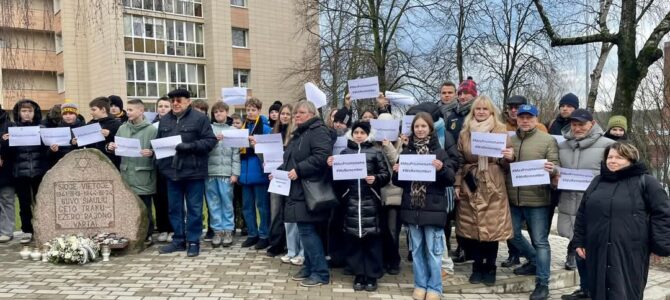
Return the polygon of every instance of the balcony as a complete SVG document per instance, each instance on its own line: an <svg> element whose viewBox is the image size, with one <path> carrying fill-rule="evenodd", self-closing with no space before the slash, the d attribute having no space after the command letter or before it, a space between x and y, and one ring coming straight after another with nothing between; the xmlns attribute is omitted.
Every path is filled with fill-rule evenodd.
<svg viewBox="0 0 670 300"><path fill-rule="evenodd" d="M52 72L62 72L63 68L62 64L63 64L62 56L57 56L56 51L46 50L10 48L4 48L2 51L2 69L15 70L45 71Z"/></svg>
<svg viewBox="0 0 670 300"><path fill-rule="evenodd" d="M3 19L0 23L0 27L28 30L47 31L53 31L54 26L53 21L54 17L52 12L48 11L31 9L27 10L13 7L12 12L7 13L3 11Z"/></svg>
<svg viewBox="0 0 670 300"><path fill-rule="evenodd" d="M39 104L42 110L48 110L56 104L61 104L64 100L64 94L59 94L57 90L3 90L3 100L2 107L5 109L11 109L15 104L18 101L25 98L34 100Z"/></svg>

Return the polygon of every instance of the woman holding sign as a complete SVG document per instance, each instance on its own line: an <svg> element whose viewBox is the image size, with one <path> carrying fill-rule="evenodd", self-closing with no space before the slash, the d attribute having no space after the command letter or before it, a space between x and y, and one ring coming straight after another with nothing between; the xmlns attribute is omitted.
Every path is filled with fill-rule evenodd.
<svg viewBox="0 0 670 300"><path fill-rule="evenodd" d="M586 260L587 274L587 285L592 299L642 299L649 268L650 254L665 256L670 255L670 202L666 193L656 178L647 174L647 169L643 163L639 161L640 157L638 150L629 143L615 143L605 149L600 175L594 178L582 199L577 215L572 242L576 248L577 255Z"/></svg>
<svg viewBox="0 0 670 300"><path fill-rule="evenodd" d="M401 211L401 219L408 227L413 259L414 285L413 299L422 299L433 300L440 299L442 292L441 259L445 249L445 237L443 228L447 220L447 199L445 193L446 187L454 183L455 171L447 166L453 165L448 154L440 145L436 135L432 116L427 113L421 112L416 114L412 123L412 132L407 145L400 155L420 156L425 155L435 155L432 165L435 169L435 179L431 181L399 181L399 174L412 166L412 161L403 162L403 170L397 162L393 167L393 184L403 188Z"/></svg>
<svg viewBox="0 0 670 300"><path fill-rule="evenodd" d="M513 237L512 223L505 181L505 174L502 168L503 159L511 162L514 158L514 153L511 147L511 140L507 136L506 147L502 152L503 158L486 157L473 154L471 132L507 134L506 125L500 121L499 113L494 106L490 98L486 96L480 96L474 100L471 111L465 118L458 142L458 148L464 158L464 164L457 174L455 188L457 197L459 201L457 213L456 234L463 238L465 250L474 260L472 271L469 281L474 284L483 283L490 286L495 284L496 268L496 260L499 242L508 240Z"/></svg>

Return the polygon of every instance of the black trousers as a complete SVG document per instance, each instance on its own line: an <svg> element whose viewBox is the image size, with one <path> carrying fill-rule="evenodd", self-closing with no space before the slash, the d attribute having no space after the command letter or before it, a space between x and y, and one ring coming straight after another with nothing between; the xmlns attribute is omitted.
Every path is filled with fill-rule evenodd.
<svg viewBox="0 0 670 300"><path fill-rule="evenodd" d="M464 241L466 250L474 261L473 267L474 269L482 267L495 267L499 243L498 241L481 241L464 238L462 238L462 243Z"/></svg>
<svg viewBox="0 0 670 300"><path fill-rule="evenodd" d="M24 233L32 233L34 232L32 224L32 208L35 203L39 186L42 180L42 176L35 177L18 177L14 179L15 187L15 192L18 198L19 202L21 224L21 228Z"/></svg>
<svg viewBox="0 0 670 300"><path fill-rule="evenodd" d="M243 205L243 201L242 188L240 184L236 183L233 188L233 198L234 216L235 228L239 229L246 230L246 223L245 223L242 211Z"/></svg>
<svg viewBox="0 0 670 300"><path fill-rule="evenodd" d="M369 235L362 238L353 235L345 234L348 241L346 253L346 261L353 274L359 276L364 276L372 278L380 278L384 275L383 262L382 238L378 235Z"/></svg>
<svg viewBox="0 0 670 300"><path fill-rule="evenodd" d="M324 248L327 256L330 256L330 265L335 268L344 266L346 264L347 248L344 246L351 241L349 241L350 236L346 236L342 229L344 225L345 208L342 206L338 206L332 210L330 218L327 225L326 240L325 238L326 247Z"/></svg>
<svg viewBox="0 0 670 300"><path fill-rule="evenodd" d="M153 203L155 208L155 212L156 228L158 232L173 232L172 226L169 219L169 210L167 194L167 183L165 177L159 173L157 177L157 187L156 192Z"/></svg>
<svg viewBox="0 0 670 300"><path fill-rule="evenodd" d="M399 235L401 231L400 212L400 206L384 206L382 214L380 216L381 236L383 248L383 264L385 268L395 268L399 267L401 260L399 249L399 242L400 238Z"/></svg>
<svg viewBox="0 0 670 300"><path fill-rule="evenodd" d="M284 223L284 197L280 195L276 194L270 194L270 203L271 221L269 237L270 248L266 251L278 254L285 252L286 248L286 233Z"/></svg>

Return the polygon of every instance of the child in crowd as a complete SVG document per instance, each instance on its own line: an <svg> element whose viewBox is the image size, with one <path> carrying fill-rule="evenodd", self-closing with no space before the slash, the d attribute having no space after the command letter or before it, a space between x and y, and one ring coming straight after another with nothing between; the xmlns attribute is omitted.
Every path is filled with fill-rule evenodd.
<svg viewBox="0 0 670 300"><path fill-rule="evenodd" d="M78 105L66 99L65 103L61 105L61 112L62 116L59 122L57 127L61 127L76 128L82 126L84 126L84 122L78 119ZM77 148L76 143L73 138L70 145L64 146L66 145L60 146L56 144L51 145L48 154L50 167L52 167L62 158L67 154Z"/></svg>
<svg viewBox="0 0 670 300"><path fill-rule="evenodd" d="M152 210L152 197L156 190L156 171L150 141L156 138L157 134L157 129L148 122L144 117L144 104L139 98L128 101L126 114L128 118L127 122L120 126L115 136L120 137L138 139L140 140L141 152L142 157L121 157L120 171L123 179L142 200L146 206L149 222L145 244L149 245L152 244L153 223ZM114 153L117 148L116 142L110 142L107 147L108 152Z"/></svg>
<svg viewBox="0 0 670 300"><path fill-rule="evenodd" d="M156 191L153 199L155 210L155 214L156 228L159 233L157 240L159 242L172 242L173 230L169 220L169 215L167 189L167 185L165 177L159 172L157 172ZM156 110L157 114L155 119L152 122L154 127L158 128L160 119L171 111L171 104L170 100L166 95L157 100L156 105Z"/></svg>
<svg viewBox="0 0 670 300"><path fill-rule="evenodd" d="M114 137L120 126L121 122L114 117L110 115L110 100L105 97L97 97L90 102L89 106L91 110L91 114L92 120L87 123L87 125L95 123L99 123L102 129L102 134L106 139L103 141L88 145L85 147L95 148L104 153L114 164L118 169L120 165L120 159L112 153L106 151L106 145L114 141Z"/></svg>
<svg viewBox="0 0 670 300"><path fill-rule="evenodd" d="M6 243L12 240L15 227L15 191L13 183L13 161L7 140L3 139L0 142L0 243ZM0 136L6 136L9 127L13 126L9 114L0 107Z"/></svg>
<svg viewBox="0 0 670 300"><path fill-rule="evenodd" d="M233 200L235 223L235 228L240 230L240 236L247 236L248 234L246 224L243 215L242 211L243 203L242 189L241 185L238 181L233 188ZM242 117L236 113L231 115L232 122L232 126L237 129L241 129L243 125Z"/></svg>
<svg viewBox="0 0 670 300"><path fill-rule="evenodd" d="M196 99L192 101L191 106L196 110L207 115L208 109L209 111L209 104L204 100L200 99Z"/></svg>
<svg viewBox="0 0 670 300"><path fill-rule="evenodd" d="M625 116L620 115L616 115L609 118L608 124L608 129L604 136L610 139L617 141L627 141L627 120Z"/></svg>
<svg viewBox="0 0 670 300"><path fill-rule="evenodd" d="M232 245L233 241L232 235L235 228L234 220L233 197L233 186L238 180L240 173L240 157L238 148L223 147L223 138L222 131L229 130L233 128L226 124L229 107L226 103L220 101L213 105L211 113L212 127L218 141L217 146L209 153L208 169L209 175L206 185L206 197L209 209L209 213L210 219L209 223L214 232L212 243L213 248L221 246L228 247Z"/></svg>
<svg viewBox="0 0 670 300"><path fill-rule="evenodd" d="M123 102L122 98L116 95L111 95L107 97L110 101L110 107L109 114L116 119L121 123L124 123L128 121L128 117L127 113L123 108Z"/></svg>
<svg viewBox="0 0 670 300"><path fill-rule="evenodd" d="M274 128L276 124L279 119L279 111L283 105L282 102L277 100L269 107L268 113L269 124L271 128Z"/></svg>

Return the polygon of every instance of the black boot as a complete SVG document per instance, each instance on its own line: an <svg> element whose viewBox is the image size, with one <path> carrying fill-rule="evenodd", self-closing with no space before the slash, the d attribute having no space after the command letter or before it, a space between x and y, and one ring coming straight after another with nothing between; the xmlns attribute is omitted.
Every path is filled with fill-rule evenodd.
<svg viewBox="0 0 670 300"><path fill-rule="evenodd" d="M549 290L548 286L544 285L537 283L535 289L530 296L529 300L545 300L549 298Z"/></svg>
<svg viewBox="0 0 670 300"><path fill-rule="evenodd" d="M479 264L475 262L472 266L472 273L469 278L469 282L472 284L478 284L482 283L483 276L482 269L482 265Z"/></svg>
<svg viewBox="0 0 670 300"><path fill-rule="evenodd" d="M482 283L483 283L487 286L491 286L495 285L496 279L496 266L494 265L488 265L484 266L485 270L482 276Z"/></svg>

